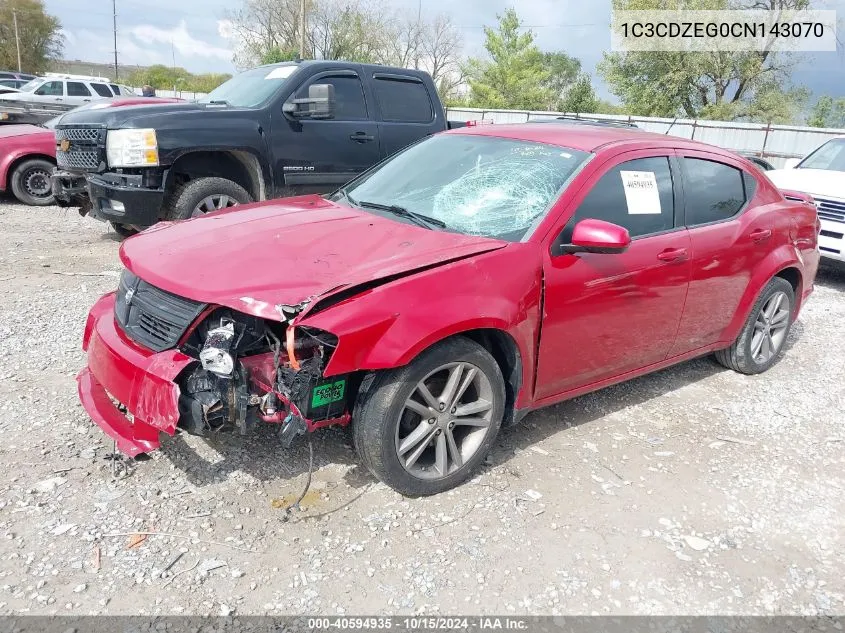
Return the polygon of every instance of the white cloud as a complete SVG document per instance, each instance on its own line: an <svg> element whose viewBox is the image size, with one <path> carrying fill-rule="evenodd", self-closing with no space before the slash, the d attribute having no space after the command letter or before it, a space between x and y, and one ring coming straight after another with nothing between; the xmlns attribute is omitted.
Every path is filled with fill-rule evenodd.
<svg viewBox="0 0 845 633"><path fill-rule="evenodd" d="M158 44L151 53L160 53L163 44L165 50L169 52L171 44L180 57L192 57L213 58L229 62L233 54L232 50L226 47L217 46L196 38L189 33L185 21L181 21L178 26L171 28L163 28L147 24L132 26L126 31L144 48L150 44ZM119 44L119 48L125 48L125 45ZM169 55L163 56L170 59Z"/></svg>
<svg viewBox="0 0 845 633"><path fill-rule="evenodd" d="M234 30L234 26L231 20L226 19L222 20L217 20L217 29L219 36L227 40L231 39L235 34Z"/></svg>

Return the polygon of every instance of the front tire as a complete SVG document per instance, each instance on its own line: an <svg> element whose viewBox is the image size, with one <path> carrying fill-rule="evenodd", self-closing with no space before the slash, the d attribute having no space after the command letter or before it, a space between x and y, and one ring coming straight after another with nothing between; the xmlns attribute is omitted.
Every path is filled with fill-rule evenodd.
<svg viewBox="0 0 845 633"><path fill-rule="evenodd" d="M11 186L13 194L21 203L33 206L46 206L54 204L55 199L52 193L51 175L56 167L47 160L39 159L29 159L17 166L11 177Z"/></svg>
<svg viewBox="0 0 845 633"><path fill-rule="evenodd" d="M425 351L408 365L378 374L359 400L352 427L354 444L364 464L376 477L401 494L412 497L436 494L450 489L469 479L481 464L491 448L502 422L505 404L505 384L500 368L488 351L467 337L456 337L439 343Z"/></svg>
<svg viewBox="0 0 845 633"><path fill-rule="evenodd" d="M171 197L172 202L166 213L166 220L181 220L204 215L209 212L248 203L253 200L245 189L231 180L215 177L205 177L190 181L178 188Z"/></svg>
<svg viewBox="0 0 845 633"><path fill-rule="evenodd" d="M774 277L766 285L757 300L739 336L731 347L716 352L715 357L718 362L728 368L743 374L752 375L764 372L774 365L783 349L791 327L795 301L793 287L784 278Z"/></svg>

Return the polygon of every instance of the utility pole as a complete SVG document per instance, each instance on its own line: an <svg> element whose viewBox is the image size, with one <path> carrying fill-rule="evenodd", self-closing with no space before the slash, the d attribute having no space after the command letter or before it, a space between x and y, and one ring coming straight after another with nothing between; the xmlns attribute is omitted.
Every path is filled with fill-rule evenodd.
<svg viewBox="0 0 845 633"><path fill-rule="evenodd" d="M306 16L305 18L306 6L306 0L300 0L300 59L305 59L305 41L306 39L305 34Z"/></svg>
<svg viewBox="0 0 845 633"><path fill-rule="evenodd" d="M17 52L17 58L18 72L22 72L21 55L20 48L20 44L17 19L17 10L12 9L13 17L15 36Z"/></svg>
<svg viewBox="0 0 845 633"><path fill-rule="evenodd" d="M118 55L117 38L117 21L116 4L116 0L112 0L113 6L113 24L114 46L114 65L115 81L119 81Z"/></svg>

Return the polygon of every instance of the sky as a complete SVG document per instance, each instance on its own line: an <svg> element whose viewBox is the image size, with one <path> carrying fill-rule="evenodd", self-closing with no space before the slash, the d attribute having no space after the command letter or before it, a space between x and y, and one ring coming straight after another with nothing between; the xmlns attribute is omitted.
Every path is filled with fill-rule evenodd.
<svg viewBox="0 0 845 633"><path fill-rule="evenodd" d="M237 7L237 0L116 0L117 10L119 62L123 64L148 65L158 63L181 66L192 72L233 72L232 53L236 43L225 37L229 32L225 25L226 11ZM615 100L599 77L595 76L595 66L609 46L610 0L522 0L518 3L505 0L381 0L388 6L400 11L416 12L420 5L425 15L448 14L464 36L464 53L471 55L483 55L483 26L496 24L496 15L514 5L523 23L534 31L537 45L544 50L561 50L581 60L583 68L594 76L594 84L600 97ZM113 61L112 0L45 0L48 11L59 18L65 31L65 58L97 62ZM835 52L802 54L804 58L793 74L793 82L807 87L816 95L845 96L845 49ZM814 9L837 9L840 22L845 16L845 0L815 0Z"/></svg>

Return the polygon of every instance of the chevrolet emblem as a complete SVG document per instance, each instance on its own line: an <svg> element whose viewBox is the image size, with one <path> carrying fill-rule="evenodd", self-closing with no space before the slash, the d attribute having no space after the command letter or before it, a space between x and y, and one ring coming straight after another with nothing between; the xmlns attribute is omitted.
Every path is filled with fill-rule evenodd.
<svg viewBox="0 0 845 633"><path fill-rule="evenodd" d="M64 139L59 143L59 147L60 151L64 152L68 152L70 148L71 144L69 140L65 139Z"/></svg>

